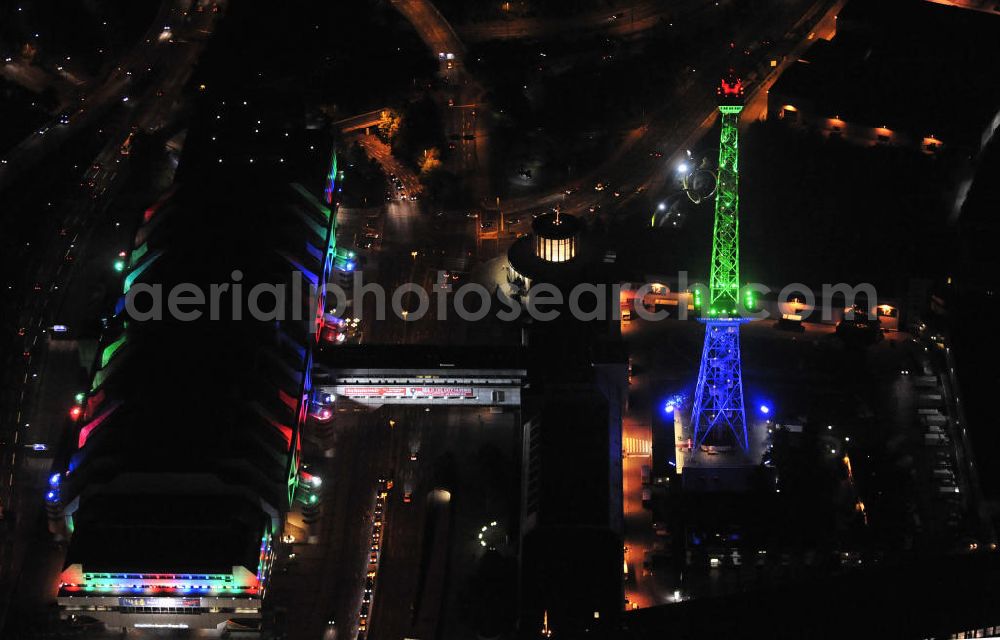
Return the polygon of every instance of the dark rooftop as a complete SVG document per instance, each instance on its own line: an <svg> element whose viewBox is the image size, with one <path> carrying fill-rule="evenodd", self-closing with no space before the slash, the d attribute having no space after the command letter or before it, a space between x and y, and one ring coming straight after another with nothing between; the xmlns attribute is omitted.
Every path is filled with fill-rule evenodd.
<svg viewBox="0 0 1000 640"><path fill-rule="evenodd" d="M266 517L262 509L248 500L230 499L220 501L212 496L182 495L144 500L109 495L83 498L83 506L75 520L75 529L67 554L66 564L82 563L86 572L165 572L231 573L233 566L242 566L253 572L257 567Z"/></svg>
<svg viewBox="0 0 1000 640"><path fill-rule="evenodd" d="M818 115L908 132L916 136L929 136L978 150L981 135L1000 107L1000 84L996 80L996 61L1000 56L1000 17L917 0L880 0L876 2L854 0L838 15L838 33L832 41L818 41L775 82L770 94L811 102Z"/></svg>
<svg viewBox="0 0 1000 640"><path fill-rule="evenodd" d="M505 370L523 370L527 364L525 349L516 347L417 345L366 344L362 345L321 345L315 352L315 361L317 365L335 369L406 369L421 370L442 368L448 370L492 369Z"/></svg>
<svg viewBox="0 0 1000 640"><path fill-rule="evenodd" d="M535 235L551 239L559 239L568 238L578 234L583 230L583 223L577 217L567 214L558 214L549 212L541 215L534 219L532 223L532 230Z"/></svg>

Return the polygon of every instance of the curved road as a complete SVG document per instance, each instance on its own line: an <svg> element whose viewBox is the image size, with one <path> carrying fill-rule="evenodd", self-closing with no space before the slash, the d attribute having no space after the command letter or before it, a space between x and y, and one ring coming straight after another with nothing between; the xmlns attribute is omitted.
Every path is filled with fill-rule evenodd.
<svg viewBox="0 0 1000 640"><path fill-rule="evenodd" d="M664 2L655 0L644 0L631 6L614 9L604 9L586 14L557 19L537 18L512 18L461 25L458 29L465 41L472 42L492 40L510 40L558 36L572 33L574 35L601 32L616 36L625 36L635 34L656 27L678 11L677 7L665 8Z"/></svg>

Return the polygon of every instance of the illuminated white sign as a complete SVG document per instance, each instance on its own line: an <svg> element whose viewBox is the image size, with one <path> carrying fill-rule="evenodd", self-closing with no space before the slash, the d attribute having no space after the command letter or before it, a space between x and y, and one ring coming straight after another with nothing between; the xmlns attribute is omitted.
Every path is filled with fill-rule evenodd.
<svg viewBox="0 0 1000 640"><path fill-rule="evenodd" d="M474 388L456 387L412 386L346 386L339 389L340 395L351 398L385 398L389 397L398 398L475 398Z"/></svg>
<svg viewBox="0 0 1000 640"><path fill-rule="evenodd" d="M119 597L119 606L126 607L144 607L167 608L195 608L201 606L201 598L180 598L158 597Z"/></svg>

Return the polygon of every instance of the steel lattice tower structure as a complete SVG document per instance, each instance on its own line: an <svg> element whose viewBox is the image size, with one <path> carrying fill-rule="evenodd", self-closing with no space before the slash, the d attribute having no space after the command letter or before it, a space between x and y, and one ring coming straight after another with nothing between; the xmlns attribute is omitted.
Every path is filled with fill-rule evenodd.
<svg viewBox="0 0 1000 640"><path fill-rule="evenodd" d="M746 451L749 446L743 392L739 333L741 324L747 320L740 315L739 255L738 136L737 123L743 107L744 88L741 80L732 73L727 79L723 79L718 90L721 128L708 308L702 310L706 333L692 414L694 445L737 446Z"/></svg>

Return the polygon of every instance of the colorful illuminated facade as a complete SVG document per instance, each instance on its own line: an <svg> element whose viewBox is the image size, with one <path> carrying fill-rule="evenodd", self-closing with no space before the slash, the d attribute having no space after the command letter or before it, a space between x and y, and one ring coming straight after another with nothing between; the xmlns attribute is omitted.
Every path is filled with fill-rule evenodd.
<svg viewBox="0 0 1000 640"><path fill-rule="evenodd" d="M45 500L52 532L69 543L57 595L62 615L84 615L120 628L221 629L258 620L274 557L274 545L294 500L300 473L301 436L312 394L313 350L324 314L325 290L336 264L334 181L307 186L284 183L227 189L227 176L212 176L212 186L182 183L147 211L124 260L123 295L98 347L90 389L79 396L73 413L76 449L51 478ZM137 291L169 290L190 283L207 292L214 283L228 283L229 293L214 312L206 308L199 317L136 317L125 302L131 290L136 311L150 308ZM256 301L257 311L272 312L274 320L250 316L248 292L258 285L285 287L285 300L264 296ZM335 154L328 176L338 177Z"/></svg>
<svg viewBox="0 0 1000 640"><path fill-rule="evenodd" d="M706 333L691 419L695 446L706 445L721 448L736 446L745 451L749 448L743 392L739 335L742 322L739 275L738 119L743 107L744 89L742 81L733 74L722 81L718 90L721 127L711 269L707 306L700 300Z"/></svg>

